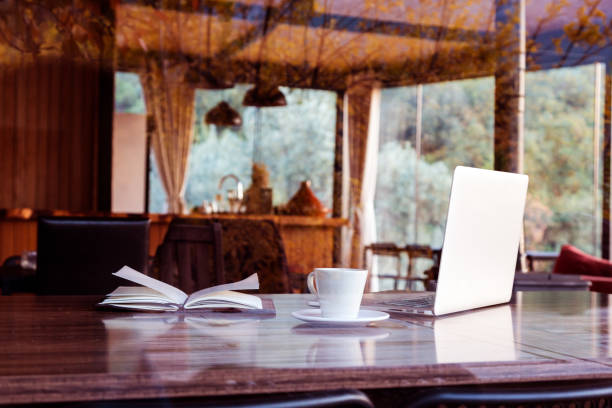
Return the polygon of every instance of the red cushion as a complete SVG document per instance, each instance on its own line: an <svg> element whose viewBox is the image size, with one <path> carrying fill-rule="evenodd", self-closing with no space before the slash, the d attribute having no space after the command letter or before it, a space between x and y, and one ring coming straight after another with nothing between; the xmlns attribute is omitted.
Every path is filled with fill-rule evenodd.
<svg viewBox="0 0 612 408"><path fill-rule="evenodd" d="M553 273L566 274L591 275L594 276L605 276L612 277L612 263L609 261L589 255L570 245L564 245L562 248L554 266Z"/></svg>
<svg viewBox="0 0 612 408"><path fill-rule="evenodd" d="M608 293L608 294L612 293L612 277L605 277L588 275L580 276L582 280L590 281L590 285L589 289L594 292Z"/></svg>

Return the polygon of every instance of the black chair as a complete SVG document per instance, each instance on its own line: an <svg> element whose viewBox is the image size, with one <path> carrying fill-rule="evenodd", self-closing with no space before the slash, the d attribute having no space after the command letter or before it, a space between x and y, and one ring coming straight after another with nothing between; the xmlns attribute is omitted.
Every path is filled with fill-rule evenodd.
<svg viewBox="0 0 612 408"><path fill-rule="evenodd" d="M6 258L5 260L0 268L0 295L10 295L16 293L34 293L36 289L36 282L35 271L32 269L26 269L21 267L21 256L17 255Z"/></svg>
<svg viewBox="0 0 612 408"><path fill-rule="evenodd" d="M222 237L222 230L220 225L216 223L206 224L193 224L182 222L178 219L171 221L163 242L157 249L154 262L154 275L163 281L188 293L219 284L225 283Z"/></svg>
<svg viewBox="0 0 612 408"><path fill-rule="evenodd" d="M102 295L110 292L120 285L126 285L125 281L111 275L123 266L127 265L143 273L147 273L149 237L149 220L145 218L82 218L55 217L38 219L37 266L36 278L38 294L69 295Z"/></svg>
<svg viewBox="0 0 612 408"><path fill-rule="evenodd" d="M612 385L608 384L598 385L544 386L530 388L490 388L486 387L466 388L457 387L453 388L436 388L418 393L404 407L409 408L432 408L443 406L448 408L455 407L503 407L507 408L514 407L559 407L593 407L610 406L612 394Z"/></svg>
<svg viewBox="0 0 612 408"><path fill-rule="evenodd" d="M374 406L368 397L360 391L356 390L342 390L338 391L316 392L301 394L290 394L283 396L278 395L266 397L248 397L231 401L208 403L201 404L200 407L237 408L373 408Z"/></svg>
<svg viewBox="0 0 612 408"><path fill-rule="evenodd" d="M149 400L94 402L81 403L70 405L74 408L162 408L239 408L374 408L373 404L365 394L357 390L341 390L337 391L326 391L303 393L265 395L242 397L218 398L163 400Z"/></svg>

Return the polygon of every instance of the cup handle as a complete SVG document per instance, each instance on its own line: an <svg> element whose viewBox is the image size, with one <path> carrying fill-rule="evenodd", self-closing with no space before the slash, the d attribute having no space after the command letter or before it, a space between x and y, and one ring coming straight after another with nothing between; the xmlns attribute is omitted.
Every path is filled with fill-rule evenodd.
<svg viewBox="0 0 612 408"><path fill-rule="evenodd" d="M318 292L315 285L315 275L314 271L312 272L310 272L307 278L307 284L309 291L313 294L318 295Z"/></svg>

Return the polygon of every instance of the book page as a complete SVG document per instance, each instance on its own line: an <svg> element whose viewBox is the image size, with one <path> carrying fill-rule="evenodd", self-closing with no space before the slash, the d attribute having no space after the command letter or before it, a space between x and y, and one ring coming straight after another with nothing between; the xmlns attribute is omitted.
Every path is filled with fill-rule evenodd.
<svg viewBox="0 0 612 408"><path fill-rule="evenodd" d="M197 298L190 297L184 306L185 309L225 307L233 307L240 308L244 307L254 309L262 309L262 302L260 298L256 296L237 292L224 290L198 296Z"/></svg>
<svg viewBox="0 0 612 408"><path fill-rule="evenodd" d="M196 302L201 297L207 294L224 291L250 290L259 289L259 284L257 272L253 274L246 278L240 281L232 283L224 284L219 285L207 288L197 291L190 295L185 303L189 303Z"/></svg>
<svg viewBox="0 0 612 408"><path fill-rule="evenodd" d="M170 302L182 305L188 297L187 294L177 288L143 274L127 266L124 266L118 271L112 274L147 287L160 293L167 297Z"/></svg>
<svg viewBox="0 0 612 408"><path fill-rule="evenodd" d="M142 286L121 286L105 296L110 299L123 298L131 298L135 297L142 298L149 298L164 299L167 303L172 301L165 295L155 290L148 287Z"/></svg>
<svg viewBox="0 0 612 408"><path fill-rule="evenodd" d="M173 304L165 304L143 303L134 304L126 303L100 303L100 305L105 305L121 309L125 309L143 311L171 312L179 311L180 307Z"/></svg>

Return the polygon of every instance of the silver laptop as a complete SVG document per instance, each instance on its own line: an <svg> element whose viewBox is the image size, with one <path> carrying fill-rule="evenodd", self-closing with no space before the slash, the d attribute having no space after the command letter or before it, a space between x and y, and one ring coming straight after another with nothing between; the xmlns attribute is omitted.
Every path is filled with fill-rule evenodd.
<svg viewBox="0 0 612 408"><path fill-rule="evenodd" d="M498 304L507 303L511 297L528 184L528 176L518 174L464 167L459 166L455 168L451 190L443 248L441 257L436 292L415 294L405 298L395 298L377 304L378 308L393 312L414 313L438 316Z"/></svg>

